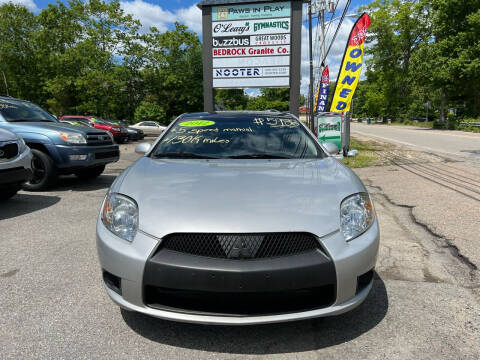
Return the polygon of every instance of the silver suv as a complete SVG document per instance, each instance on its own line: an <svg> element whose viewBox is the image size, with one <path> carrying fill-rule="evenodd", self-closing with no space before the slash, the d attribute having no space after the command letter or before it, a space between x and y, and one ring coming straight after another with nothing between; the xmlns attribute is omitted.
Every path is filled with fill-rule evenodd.
<svg viewBox="0 0 480 360"><path fill-rule="evenodd" d="M0 128L0 200L8 199L16 194L20 189L22 183L31 179L32 175L32 169L31 165L32 161L32 155L29 147L25 144L24 140L13 132Z"/></svg>

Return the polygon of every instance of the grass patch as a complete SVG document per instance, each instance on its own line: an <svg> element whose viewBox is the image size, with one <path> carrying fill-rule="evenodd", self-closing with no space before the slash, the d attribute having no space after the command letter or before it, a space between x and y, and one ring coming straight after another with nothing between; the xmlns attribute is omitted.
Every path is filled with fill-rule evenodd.
<svg viewBox="0 0 480 360"><path fill-rule="evenodd" d="M389 125L402 126L413 126L425 128L433 128L434 126L434 121L423 122L417 121L417 122L409 120L405 120L404 122L393 122Z"/></svg>
<svg viewBox="0 0 480 360"><path fill-rule="evenodd" d="M379 143L372 141L361 141L352 137L350 144L350 149L358 150L359 153L354 157L346 157L341 160L343 163L351 168L358 168L379 165L380 163L378 152L384 150L385 146Z"/></svg>

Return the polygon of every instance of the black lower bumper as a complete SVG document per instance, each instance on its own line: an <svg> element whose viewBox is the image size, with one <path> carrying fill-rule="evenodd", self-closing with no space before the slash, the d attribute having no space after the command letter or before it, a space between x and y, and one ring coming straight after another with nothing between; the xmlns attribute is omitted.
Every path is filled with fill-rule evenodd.
<svg viewBox="0 0 480 360"><path fill-rule="evenodd" d="M184 312L232 315L237 316L274 314L304 311L326 307L334 303L336 291L336 276L333 261L318 250L290 256L265 259L245 260L218 259L192 255L161 249L147 261L144 274L144 301L147 306Z"/></svg>
<svg viewBox="0 0 480 360"><path fill-rule="evenodd" d="M14 167L16 168L4 169L0 169L0 186L4 186L12 184L16 184L26 182L32 178L32 174L31 170L20 167Z"/></svg>

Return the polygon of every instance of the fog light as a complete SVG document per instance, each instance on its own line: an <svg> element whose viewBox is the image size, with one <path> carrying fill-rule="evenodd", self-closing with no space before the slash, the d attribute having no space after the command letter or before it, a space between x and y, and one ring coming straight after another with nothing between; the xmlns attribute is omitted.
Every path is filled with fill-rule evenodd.
<svg viewBox="0 0 480 360"><path fill-rule="evenodd" d="M103 279L107 287L109 288L120 295L122 295L121 284L121 279L118 277L104 270L103 271Z"/></svg>
<svg viewBox="0 0 480 360"><path fill-rule="evenodd" d="M372 282L374 275L374 269L372 269L367 272L361 275L357 278L357 287L356 294L357 294L364 289Z"/></svg>
<svg viewBox="0 0 480 360"><path fill-rule="evenodd" d="M78 160L85 160L87 159L87 155L69 155L69 159L73 161Z"/></svg>

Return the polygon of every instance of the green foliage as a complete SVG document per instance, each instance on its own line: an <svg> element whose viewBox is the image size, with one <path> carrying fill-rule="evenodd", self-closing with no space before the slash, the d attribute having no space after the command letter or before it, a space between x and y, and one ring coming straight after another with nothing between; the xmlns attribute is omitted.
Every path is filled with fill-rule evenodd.
<svg viewBox="0 0 480 360"><path fill-rule="evenodd" d="M143 101L136 109L134 114L135 122L148 121L156 121L162 124L168 124L167 118L165 117L165 113L162 107L158 104L146 101Z"/></svg>
<svg viewBox="0 0 480 360"><path fill-rule="evenodd" d="M264 88L260 90L261 95L259 96L250 98L247 105L247 110L267 110L274 109L280 111L289 111L289 88Z"/></svg>
<svg viewBox="0 0 480 360"><path fill-rule="evenodd" d="M461 107L466 116L480 117L480 0L415 0L411 1L389 0L377 0L360 10L368 12L372 20L372 24L368 31L367 42L366 80L360 82L355 96L354 117L383 117L398 121L420 116L425 117L429 101L429 117L434 116L439 122L448 125L454 123L447 120L447 109L451 107Z"/></svg>
<svg viewBox="0 0 480 360"><path fill-rule="evenodd" d="M356 156L352 157L345 157L341 160L343 163L351 168L359 168L371 166L380 165L380 158L379 153L384 150L385 150L385 146L377 142L369 141L361 141L356 139L352 137L350 144L350 149L355 149L359 152Z"/></svg>
<svg viewBox="0 0 480 360"><path fill-rule="evenodd" d="M289 88L264 88L260 90L260 96L250 97L241 89L216 90L215 98L217 105L222 105L227 110L260 110L258 111L274 109L281 111L289 111ZM304 104L306 98L302 97L300 103Z"/></svg>
<svg viewBox="0 0 480 360"><path fill-rule="evenodd" d="M140 23L122 10L119 0L70 0L49 5L36 16L24 7L9 3L0 5L0 71L4 72L7 79L11 96L27 99L46 107L55 114L90 114L110 118L133 119L141 103L139 114L152 114L161 121L166 121L183 112L201 110L203 101L202 82L201 44L198 36L182 25L176 24L175 29L161 33L153 27L148 34L139 34ZM7 92L0 77L0 94Z"/></svg>
<svg viewBox="0 0 480 360"><path fill-rule="evenodd" d="M215 100L218 105L226 110L241 110L245 109L249 100L248 96L245 94L244 90L240 89L220 89L216 91L215 96Z"/></svg>

